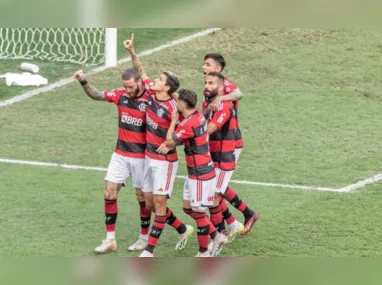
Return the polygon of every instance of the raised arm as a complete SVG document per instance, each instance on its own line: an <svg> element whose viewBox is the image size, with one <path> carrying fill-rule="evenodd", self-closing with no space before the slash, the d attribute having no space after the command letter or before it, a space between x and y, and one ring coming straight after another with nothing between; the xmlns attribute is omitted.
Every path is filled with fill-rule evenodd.
<svg viewBox="0 0 382 285"><path fill-rule="evenodd" d="M137 54L136 54L133 43L134 43L134 34L132 34L130 40L125 40L123 43L126 50L129 51L130 54L132 59L133 66L139 73L143 81L144 80L149 79L149 78L144 70L144 69Z"/></svg>
<svg viewBox="0 0 382 285"><path fill-rule="evenodd" d="M97 88L96 88L90 84L88 82L85 77L85 75L81 69L74 74L74 78L78 80L82 86L87 96L94 100L101 101L106 101L104 94L102 91L97 90Z"/></svg>

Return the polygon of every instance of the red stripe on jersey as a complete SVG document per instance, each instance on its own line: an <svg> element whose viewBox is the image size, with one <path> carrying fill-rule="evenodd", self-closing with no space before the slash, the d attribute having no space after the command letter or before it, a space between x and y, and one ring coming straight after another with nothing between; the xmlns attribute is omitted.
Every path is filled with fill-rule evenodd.
<svg viewBox="0 0 382 285"><path fill-rule="evenodd" d="M231 103L233 103L236 110L236 129L238 129L239 131L235 138L236 142L236 148L242 148L243 146L243 141L240 130L239 121L238 116L239 102L238 100L233 102ZM223 88L224 95L227 95L233 92L234 91L238 88L233 81L232 81L227 78L225 78L224 83L224 90Z"/></svg>
<svg viewBox="0 0 382 285"><path fill-rule="evenodd" d="M235 167L235 159L234 155L235 147L235 131L236 129L235 112L234 108L231 102L225 101L219 105L218 111L210 113L209 122L214 124L218 126L218 130L211 134L209 142L210 150L212 159L216 167L226 170L233 170ZM205 105L206 108L209 105Z"/></svg>
<svg viewBox="0 0 382 285"><path fill-rule="evenodd" d="M188 175L189 179L204 180L209 180L215 177L216 175L209 149L207 127L207 123L203 115L199 110L195 110L195 112L181 122L179 124L173 135L173 139L177 142L184 142Z"/></svg>
<svg viewBox="0 0 382 285"><path fill-rule="evenodd" d="M146 139L149 146L150 144L150 148L146 148L146 155L151 158L158 160L177 161L178 159L176 149L172 152L166 155L160 155L156 153L156 149L166 140L166 134L170 126L171 122L171 115L176 106L175 98L170 99L166 101L160 101L156 99L155 95L149 97L148 106L146 116L147 126Z"/></svg>
<svg viewBox="0 0 382 285"><path fill-rule="evenodd" d="M131 98L126 95L125 90L121 88L110 91L105 91L104 96L107 101L115 103L118 107L118 140L115 152L125 156L137 158L143 158L145 153L145 147L143 147L146 143L146 112L148 99L152 91L146 88L143 95L137 98Z"/></svg>

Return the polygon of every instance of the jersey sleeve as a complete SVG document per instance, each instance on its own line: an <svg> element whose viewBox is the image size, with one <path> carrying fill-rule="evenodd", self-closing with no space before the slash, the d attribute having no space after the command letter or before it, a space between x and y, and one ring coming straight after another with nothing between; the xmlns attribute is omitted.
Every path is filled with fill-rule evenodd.
<svg viewBox="0 0 382 285"><path fill-rule="evenodd" d="M215 112L214 112L213 116L210 121L210 123L213 123L218 126L219 131L225 123L230 119L231 115L230 106L233 105L229 102L224 102L220 104L218 110Z"/></svg>
<svg viewBox="0 0 382 285"><path fill-rule="evenodd" d="M120 97L120 96L124 93L120 91L122 90L115 89L111 91L104 91L104 97L108 102L118 104Z"/></svg>
<svg viewBox="0 0 382 285"><path fill-rule="evenodd" d="M172 136L174 141L178 144L180 144L186 140L187 139L192 138L194 137L194 133L192 128L187 123L185 124L180 123L176 130L175 131Z"/></svg>
<svg viewBox="0 0 382 285"><path fill-rule="evenodd" d="M227 95L231 93L237 89L239 88L235 85L235 83L228 79L225 79L224 84L224 90L223 88L224 95Z"/></svg>

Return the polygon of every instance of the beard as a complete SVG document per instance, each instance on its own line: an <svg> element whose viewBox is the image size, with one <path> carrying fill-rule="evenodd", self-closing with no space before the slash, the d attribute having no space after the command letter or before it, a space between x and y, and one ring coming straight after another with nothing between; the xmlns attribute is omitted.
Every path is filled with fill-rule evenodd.
<svg viewBox="0 0 382 285"><path fill-rule="evenodd" d="M128 94L129 97L132 98L136 98L140 92L140 90L139 85L135 91Z"/></svg>
<svg viewBox="0 0 382 285"><path fill-rule="evenodd" d="M214 99L218 94L219 88L216 88L216 89L209 91L211 90L204 89L204 92L203 93L207 100L212 101L213 97Z"/></svg>

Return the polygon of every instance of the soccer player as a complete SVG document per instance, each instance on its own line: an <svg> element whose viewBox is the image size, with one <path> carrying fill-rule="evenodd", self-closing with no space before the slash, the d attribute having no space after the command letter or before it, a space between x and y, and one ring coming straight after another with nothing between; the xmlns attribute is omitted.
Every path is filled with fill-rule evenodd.
<svg viewBox="0 0 382 285"><path fill-rule="evenodd" d="M259 217L258 213L248 207L244 201L240 199L236 192L232 188L227 185L227 189L223 195L224 199L221 199L220 207L225 221L230 225L229 237L229 241L232 241L239 232L243 235L247 235ZM234 83L225 77L224 79L223 92L224 96L218 96L212 99L207 108L216 112L222 102L233 102L235 109L235 115L236 125L234 133L235 143L235 159L237 164L243 145L243 140L238 121L238 109L239 103L238 101L242 99L244 95ZM226 65L225 59L219 54L212 53L206 55L204 59L203 70L205 80L209 72L223 72ZM230 212L225 200L227 200L244 215L244 228L237 224L236 220Z"/></svg>
<svg viewBox="0 0 382 285"><path fill-rule="evenodd" d="M152 91L145 87L148 82L142 81L137 70L130 68L122 72L122 80L123 88L115 89L111 91L99 91L85 79L85 74L81 71L77 71L74 76L79 81L88 97L94 100L115 103L118 107L118 138L115 151L112 154L105 179L105 187L104 196L105 202L104 209L105 213L106 237L99 246L95 248L95 253L105 253L109 251L113 251L117 249L117 245L115 233L118 210L117 198L120 190L127 178L131 176L133 185L136 189L137 200L140 204L141 228L141 236L147 240L151 214L151 210L146 207L142 190L145 152L146 146L146 111L148 99Z"/></svg>
<svg viewBox="0 0 382 285"><path fill-rule="evenodd" d="M172 95L179 87L180 83L178 77L171 72L164 72L150 85L150 89L155 93L149 97L146 116L147 124L147 133L146 137L147 141L144 174L143 190L147 207L155 209L155 218L151 228L148 243L140 257L153 257L154 250L165 226L166 221L179 232L179 241L174 249L179 250L184 248L189 238L195 230L192 226L183 224L173 213L167 206L167 200L171 197L175 178L178 167L178 158L176 148L164 155L157 153L157 150L166 139L167 132L171 123L171 114L176 108L176 101ZM144 81L150 80L145 71L134 49L133 43L134 39L134 34L131 39L124 42L125 48L130 52L134 68L139 72L140 76Z"/></svg>
<svg viewBox="0 0 382 285"><path fill-rule="evenodd" d="M157 150L158 153L165 154L175 147L184 143L188 175L184 184L183 203L184 212L193 218L197 225L197 234L199 246L199 251L196 257L206 257L215 256L218 251L219 253L227 238L224 234L219 234L207 216L206 211L207 207L213 206L215 191L215 178L216 174L209 150L208 134L207 129L207 122L202 113L196 109L197 100L197 96L192 90L180 89L177 104L177 109L172 114L172 119L170 127L167 133L167 139ZM209 233L213 241L213 246L211 254L208 249ZM184 118L176 128L180 112Z"/></svg>

